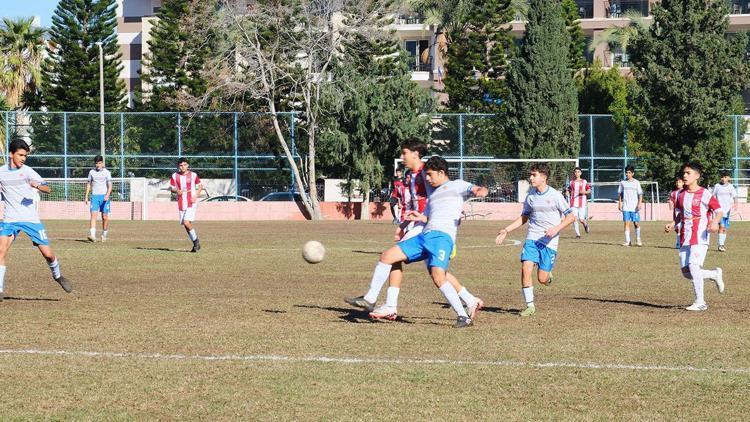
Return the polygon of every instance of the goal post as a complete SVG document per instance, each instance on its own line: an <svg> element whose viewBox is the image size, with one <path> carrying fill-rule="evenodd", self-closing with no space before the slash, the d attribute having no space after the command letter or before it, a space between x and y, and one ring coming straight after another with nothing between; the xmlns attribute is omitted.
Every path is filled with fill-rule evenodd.
<svg viewBox="0 0 750 422"><path fill-rule="evenodd" d="M639 181L643 191L644 213L644 219L651 220L661 220L661 215L660 205L661 203L659 185L657 181ZM593 202L617 202L619 197L618 190L620 184L619 180L614 182L591 182L592 190L596 189L596 198Z"/></svg>
<svg viewBox="0 0 750 422"><path fill-rule="evenodd" d="M89 206L85 204L85 194L88 178L46 178L45 180L52 190L49 194L38 194L38 208L48 207L47 211L53 215L71 219L84 218L90 215ZM111 206L110 218L120 220L148 220L149 185L146 178L112 178L112 191L110 196Z"/></svg>

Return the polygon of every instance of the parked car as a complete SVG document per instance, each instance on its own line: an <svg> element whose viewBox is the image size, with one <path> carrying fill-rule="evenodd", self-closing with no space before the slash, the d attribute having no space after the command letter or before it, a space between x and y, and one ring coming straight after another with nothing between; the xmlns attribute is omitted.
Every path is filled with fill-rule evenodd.
<svg viewBox="0 0 750 422"><path fill-rule="evenodd" d="M300 193L295 192L273 192L266 195L259 199L259 201L292 201L301 202L302 200Z"/></svg>
<svg viewBox="0 0 750 422"><path fill-rule="evenodd" d="M243 196L235 195L221 195L223 196L218 196L207 198L200 202L243 202L252 201L248 198Z"/></svg>

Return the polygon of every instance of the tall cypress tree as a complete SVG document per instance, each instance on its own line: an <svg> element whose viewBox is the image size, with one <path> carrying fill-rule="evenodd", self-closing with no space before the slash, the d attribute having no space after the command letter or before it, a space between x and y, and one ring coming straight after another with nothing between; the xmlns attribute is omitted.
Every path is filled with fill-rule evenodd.
<svg viewBox="0 0 750 422"><path fill-rule="evenodd" d="M705 169L705 182L712 183L717 181L720 169L730 166L730 123L727 115L732 113L741 91L750 79L750 70L746 58L747 34L728 34L728 8L725 2L707 2L703 0L664 0L653 9L654 24L646 31L642 31L635 37L629 49L636 79L640 88L638 113L644 124L645 137L643 141L652 156L648 163L649 177L670 184L679 165L688 160L701 161Z"/></svg>
<svg viewBox="0 0 750 422"><path fill-rule="evenodd" d="M586 44L585 35L580 24L580 15L578 6L574 0L563 0L562 3L563 12L567 29L570 36L569 55L570 68L574 71L586 67L586 61L584 55L584 51Z"/></svg>
<svg viewBox="0 0 750 422"><path fill-rule="evenodd" d="M580 147L577 92L569 67L568 55L571 36L567 32L560 2L545 0L531 0L529 5L528 20L519 56L512 60L507 79L508 89L506 132L518 157L526 158L577 158Z"/></svg>
<svg viewBox="0 0 750 422"><path fill-rule="evenodd" d="M109 111L122 109L124 105L125 83L119 78L122 67L121 58L116 33L116 0L60 0L52 20L53 24L50 33L50 41L54 46L43 66L42 102L51 111L99 111L99 50L95 42L102 42L104 53L104 87L105 109Z"/></svg>

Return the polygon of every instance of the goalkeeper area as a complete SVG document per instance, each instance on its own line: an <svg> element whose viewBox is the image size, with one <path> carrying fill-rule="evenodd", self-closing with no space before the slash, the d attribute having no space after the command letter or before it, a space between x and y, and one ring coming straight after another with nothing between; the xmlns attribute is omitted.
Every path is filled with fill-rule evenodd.
<svg viewBox="0 0 750 422"><path fill-rule="evenodd" d="M664 223L643 222L643 248L621 248L622 222L592 222L592 233L576 241L570 228L562 233L553 286L536 286L537 314L528 319L517 316L523 307L518 272L524 230L514 231L504 246L493 245L496 233L508 221L464 221L459 229L457 254L449 269L486 305L473 328L454 330L455 316L420 264L407 265L398 308L400 321L372 322L366 312L347 306L342 298L365 293L380 252L393 245L394 225L376 221L195 222L203 247L199 253L188 253L191 244L177 221L112 221L108 243L86 243L87 221L50 220L44 222L64 275L72 281L74 292L66 295L51 279L47 265L25 235L16 240L7 257L4 301L0 302L0 367L4 379L0 403L2 419L13 420L511 420L531 419L568 420L640 420L701 419L744 420L749 413L750 361L746 321L750 312L749 245L750 224L733 221L725 253L708 252L706 267L722 266L727 292L720 296L709 282L705 285L709 311L697 315L683 310L693 300L691 284L680 273L673 233L663 233ZM304 263L301 245L315 238L327 247L327 258L317 266Z"/></svg>

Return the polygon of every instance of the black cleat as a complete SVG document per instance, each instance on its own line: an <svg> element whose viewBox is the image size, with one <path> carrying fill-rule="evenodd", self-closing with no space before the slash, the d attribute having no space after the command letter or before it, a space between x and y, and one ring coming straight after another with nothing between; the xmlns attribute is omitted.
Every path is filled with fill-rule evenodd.
<svg viewBox="0 0 750 422"><path fill-rule="evenodd" d="M458 316L454 328L464 328L469 327L473 325L473 321L468 317L462 316Z"/></svg>
<svg viewBox="0 0 750 422"><path fill-rule="evenodd" d="M375 303L371 303L366 300L363 295L358 297L350 298L346 298L345 301L348 304L365 310L372 313L375 307Z"/></svg>
<svg viewBox="0 0 750 422"><path fill-rule="evenodd" d="M199 239L196 239L193 243L193 247L191 251L192 252L198 252L201 248Z"/></svg>
<svg viewBox="0 0 750 422"><path fill-rule="evenodd" d="M72 286L68 280L65 277L61 276L60 277L55 279L55 280L63 289L66 293L68 293L72 292Z"/></svg>

